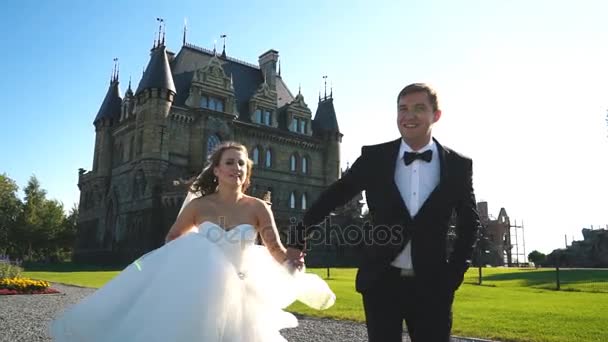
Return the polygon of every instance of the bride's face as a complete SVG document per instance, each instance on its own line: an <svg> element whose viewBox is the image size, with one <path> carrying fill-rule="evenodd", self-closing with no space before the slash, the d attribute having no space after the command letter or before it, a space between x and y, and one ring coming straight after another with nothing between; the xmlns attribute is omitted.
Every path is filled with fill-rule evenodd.
<svg viewBox="0 0 608 342"><path fill-rule="evenodd" d="M226 186L235 187L242 187L247 177L247 160L248 156L243 152L235 149L226 149L223 153L218 166L214 167L214 173L218 180L218 184L222 184Z"/></svg>

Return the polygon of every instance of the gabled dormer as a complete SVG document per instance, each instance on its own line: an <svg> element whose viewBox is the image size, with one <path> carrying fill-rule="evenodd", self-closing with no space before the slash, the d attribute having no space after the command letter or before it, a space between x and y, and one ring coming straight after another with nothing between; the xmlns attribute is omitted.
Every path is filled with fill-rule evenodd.
<svg viewBox="0 0 608 342"><path fill-rule="evenodd" d="M189 95L186 101L186 105L190 107L206 109L212 111L227 113L237 116L238 115L235 103L235 98L234 87L232 77L227 75L222 66L222 62L217 56L213 56L203 68L199 69L194 72L190 88Z"/></svg>
<svg viewBox="0 0 608 342"><path fill-rule="evenodd" d="M286 126L289 131L296 133L307 135L312 135L312 125L311 123L312 113L305 101L300 89L297 95L292 102L286 105L284 111Z"/></svg>
<svg viewBox="0 0 608 342"><path fill-rule="evenodd" d="M272 127L278 127L278 123L276 103L276 91L272 90L266 79L259 86L249 102L250 119L252 123Z"/></svg>

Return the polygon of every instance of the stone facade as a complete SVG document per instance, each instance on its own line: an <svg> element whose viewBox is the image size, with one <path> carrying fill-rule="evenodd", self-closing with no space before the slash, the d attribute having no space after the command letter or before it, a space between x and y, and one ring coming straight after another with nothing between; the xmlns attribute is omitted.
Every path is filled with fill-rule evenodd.
<svg viewBox="0 0 608 342"><path fill-rule="evenodd" d="M512 259L511 228L510 220L504 208L501 208L496 219L489 216L488 209L488 202L478 202L477 206L482 226L478 246L476 250L479 255L474 256L477 262L486 265L497 266L512 265Z"/></svg>
<svg viewBox="0 0 608 342"><path fill-rule="evenodd" d="M305 210L327 186L340 177L340 146L342 135L339 130L331 95L320 98L314 117L302 94L293 95L277 70L279 52L270 50L260 56L258 65L249 64L206 49L185 43L177 54L167 51L163 39L151 49L150 61L135 92L129 86L123 97L120 93L117 70L113 75L108 92L94 121L96 135L92 170L80 169L78 185L81 191L78 238L74 256L75 261L98 263L126 263L161 245L182 204L186 194L183 186L177 186L175 181L188 179L200 173L210 152L221 141L234 140L246 145L255 164L249 194L260 197L270 190L272 206L279 229L284 232L295 219L299 219Z"/></svg>
<svg viewBox="0 0 608 342"><path fill-rule="evenodd" d="M560 267L608 268L608 224L606 229L592 229L586 228L582 229L583 241L573 241L572 244L565 249L556 249L549 254L545 263L548 266L554 266L559 262Z"/></svg>

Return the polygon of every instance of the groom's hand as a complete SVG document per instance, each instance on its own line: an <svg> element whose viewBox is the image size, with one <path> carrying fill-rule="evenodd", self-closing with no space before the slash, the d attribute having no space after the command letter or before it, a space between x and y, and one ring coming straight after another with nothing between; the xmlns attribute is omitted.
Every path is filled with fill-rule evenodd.
<svg viewBox="0 0 608 342"><path fill-rule="evenodd" d="M299 270L301 270L305 263L305 262L304 258L306 254L302 251L298 249L290 247L286 249L286 254L287 258L293 266Z"/></svg>

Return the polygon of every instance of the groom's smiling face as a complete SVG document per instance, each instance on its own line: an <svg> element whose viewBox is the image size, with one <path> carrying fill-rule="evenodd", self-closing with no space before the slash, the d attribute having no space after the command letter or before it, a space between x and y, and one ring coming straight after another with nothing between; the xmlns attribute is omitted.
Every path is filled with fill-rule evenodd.
<svg viewBox="0 0 608 342"><path fill-rule="evenodd" d="M404 141L413 149L418 149L423 147L430 141L432 125L439 120L441 114L440 110L433 110L433 107L426 92L420 91L407 94L400 97L398 103L398 115L397 120L398 128Z"/></svg>

